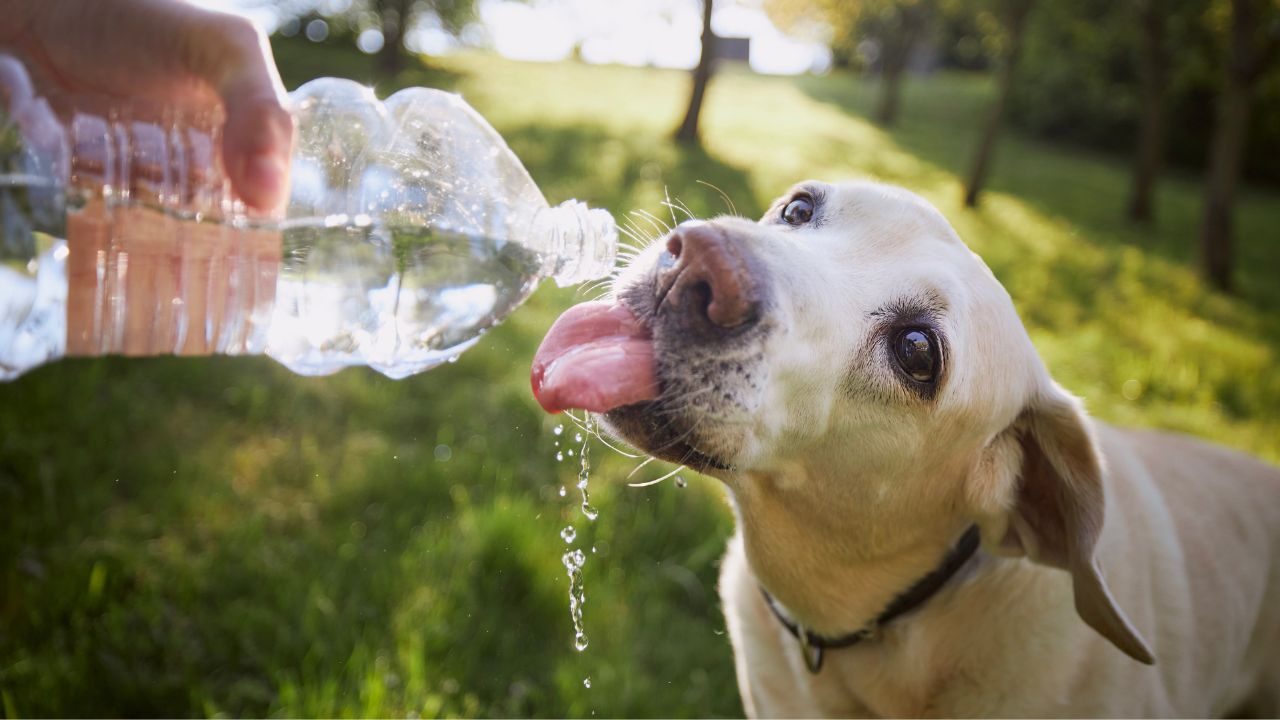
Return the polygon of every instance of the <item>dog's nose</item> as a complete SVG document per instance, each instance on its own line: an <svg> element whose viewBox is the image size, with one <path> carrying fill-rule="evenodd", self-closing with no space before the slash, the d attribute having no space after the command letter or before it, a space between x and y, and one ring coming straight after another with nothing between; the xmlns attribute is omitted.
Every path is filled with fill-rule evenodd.
<svg viewBox="0 0 1280 720"><path fill-rule="evenodd" d="M758 305L754 283L745 249L730 233L714 223L684 223L670 233L666 245L669 256L659 278L659 291L665 293L662 303L670 308L691 313L723 329L735 328L756 319Z"/></svg>

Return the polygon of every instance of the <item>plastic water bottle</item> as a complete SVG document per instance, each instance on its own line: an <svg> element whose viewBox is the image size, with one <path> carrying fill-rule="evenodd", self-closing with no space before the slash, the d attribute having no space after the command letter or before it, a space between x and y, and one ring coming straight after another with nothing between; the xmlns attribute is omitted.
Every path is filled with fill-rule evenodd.
<svg viewBox="0 0 1280 720"><path fill-rule="evenodd" d="M301 375L323 375L351 365L368 365L395 379L425 370L460 354L528 297L542 278L553 277L562 286L605 277L613 267L618 241L611 215L572 201L550 208L518 160L488 123L455 94L423 88L405 89L380 102L369 88L348 80L325 78L307 83L290 95L296 130L289 201L284 219L254 220L233 197L219 166L217 123L167 114L162 122L131 118L122 108L102 116L74 111L58 115L45 98L35 96L18 61L0 56L0 380L11 379L36 366L67 355L267 354Z"/></svg>

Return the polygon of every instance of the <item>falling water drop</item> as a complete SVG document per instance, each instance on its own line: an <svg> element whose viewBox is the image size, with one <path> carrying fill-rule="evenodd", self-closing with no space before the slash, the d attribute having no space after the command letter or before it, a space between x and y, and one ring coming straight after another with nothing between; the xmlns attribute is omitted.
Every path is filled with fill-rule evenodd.
<svg viewBox="0 0 1280 720"><path fill-rule="evenodd" d="M579 443L583 442L583 437L581 433L575 433L574 440L574 441Z"/></svg>
<svg viewBox="0 0 1280 720"><path fill-rule="evenodd" d="M675 478L675 485L679 488L683 488L687 487L687 482L685 478L678 474Z"/></svg>
<svg viewBox="0 0 1280 720"><path fill-rule="evenodd" d="M576 537L576 529L571 525L565 527L560 534L561 538L567 543L572 543Z"/></svg>
<svg viewBox="0 0 1280 720"><path fill-rule="evenodd" d="M557 452L556 455L556 459L559 463L563 461L565 456L563 452ZM570 454L572 454L572 451L570 451ZM562 495L563 497L563 492Z"/></svg>
<svg viewBox="0 0 1280 720"><path fill-rule="evenodd" d="M592 683L590 677L586 677L583 681L583 684L586 689L590 689L592 687Z"/></svg>
<svg viewBox="0 0 1280 720"><path fill-rule="evenodd" d="M558 495L562 498L566 496L567 492L566 488L564 486L560 486L558 490Z"/></svg>
<svg viewBox="0 0 1280 720"><path fill-rule="evenodd" d="M580 469L576 486L580 490L582 499L581 504L581 512L591 521L597 520L598 515L598 510L590 504L588 485L590 471L589 464L589 446L587 442L583 442L581 450L581 462Z"/></svg>
<svg viewBox="0 0 1280 720"><path fill-rule="evenodd" d="M553 430L554 435L558 436L562 434L564 429L563 425L557 425Z"/></svg>
<svg viewBox="0 0 1280 720"><path fill-rule="evenodd" d="M570 550L563 554L562 559L570 583L569 594L571 619L574 627L574 646L577 651L584 651L588 645L588 640L584 630L582 615L585 596L582 574L582 569L585 563L585 557L581 550Z"/></svg>

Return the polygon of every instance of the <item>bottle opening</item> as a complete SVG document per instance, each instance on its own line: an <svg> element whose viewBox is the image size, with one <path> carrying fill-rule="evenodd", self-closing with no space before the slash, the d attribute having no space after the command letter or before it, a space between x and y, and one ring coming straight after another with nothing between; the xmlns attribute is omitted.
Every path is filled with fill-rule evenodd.
<svg viewBox="0 0 1280 720"><path fill-rule="evenodd" d="M616 222L607 211L589 208L585 203L571 200L540 213L537 223L537 233L545 238L548 268L558 286L565 287L607 277L614 269L618 243Z"/></svg>

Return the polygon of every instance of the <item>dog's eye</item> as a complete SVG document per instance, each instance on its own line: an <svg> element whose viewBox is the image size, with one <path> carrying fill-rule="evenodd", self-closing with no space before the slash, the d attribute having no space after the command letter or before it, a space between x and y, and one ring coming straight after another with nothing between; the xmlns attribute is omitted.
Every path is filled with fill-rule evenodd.
<svg viewBox="0 0 1280 720"><path fill-rule="evenodd" d="M803 225L811 220L814 208L812 200L807 196L797 196L790 201L784 208L782 214L782 219L787 223L794 226Z"/></svg>
<svg viewBox="0 0 1280 720"><path fill-rule="evenodd" d="M919 328L913 328L900 331L894 343L894 352L897 360L903 370L915 381L923 383L934 382L938 364L935 344L929 333Z"/></svg>

